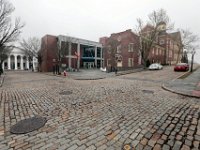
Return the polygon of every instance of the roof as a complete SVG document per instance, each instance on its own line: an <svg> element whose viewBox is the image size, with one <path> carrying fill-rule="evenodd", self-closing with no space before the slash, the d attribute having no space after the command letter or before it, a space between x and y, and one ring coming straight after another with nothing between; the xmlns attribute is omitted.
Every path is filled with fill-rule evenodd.
<svg viewBox="0 0 200 150"><path fill-rule="evenodd" d="M169 33L169 35L173 40L177 41L177 42L181 40L181 35L179 31L177 32Z"/></svg>

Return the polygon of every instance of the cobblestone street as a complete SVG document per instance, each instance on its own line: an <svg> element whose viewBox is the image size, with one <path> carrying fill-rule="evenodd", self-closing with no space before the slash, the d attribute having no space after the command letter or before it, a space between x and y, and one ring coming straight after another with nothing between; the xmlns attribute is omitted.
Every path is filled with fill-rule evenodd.
<svg viewBox="0 0 200 150"><path fill-rule="evenodd" d="M105 149L110 150L117 150L133 148L138 149L153 149L157 150L162 149L166 150L171 149L200 149L200 99L186 97L171 93L166 91L161 88L162 83L173 79L181 75L181 72L173 72L172 67L167 67L162 70L156 71L146 71L115 77L111 77L99 80L75 80L68 78L63 78L36 73L26 72L7 72L3 86L0 90L0 149L47 149L51 150L58 149L66 149L73 150L77 149L84 150L91 150L96 149L101 150ZM41 116L47 118L47 122L44 127L30 133L18 135L10 133L10 127L19 121L34 116Z"/></svg>

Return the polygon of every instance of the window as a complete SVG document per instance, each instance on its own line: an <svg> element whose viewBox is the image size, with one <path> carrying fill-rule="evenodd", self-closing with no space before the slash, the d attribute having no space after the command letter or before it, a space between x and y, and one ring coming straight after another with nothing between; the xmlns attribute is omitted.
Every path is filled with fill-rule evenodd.
<svg viewBox="0 0 200 150"><path fill-rule="evenodd" d="M134 59L132 58L128 58L128 67L133 67L134 65Z"/></svg>
<svg viewBox="0 0 200 150"><path fill-rule="evenodd" d="M134 50L134 43L129 43L128 48L128 52L133 52Z"/></svg>
<svg viewBox="0 0 200 150"><path fill-rule="evenodd" d="M165 44L165 43L164 39L161 39L160 41L160 45Z"/></svg>
<svg viewBox="0 0 200 150"><path fill-rule="evenodd" d="M100 59L101 55L101 48L97 47L97 57L99 57Z"/></svg>
<svg viewBox="0 0 200 150"><path fill-rule="evenodd" d="M108 66L112 63L110 61L112 60L108 59L107 60L107 66Z"/></svg>
<svg viewBox="0 0 200 150"><path fill-rule="evenodd" d="M107 52L110 53L111 53L111 46L109 44Z"/></svg>
<svg viewBox="0 0 200 150"><path fill-rule="evenodd" d="M172 57L172 50L170 50L169 53L169 57Z"/></svg>
<svg viewBox="0 0 200 150"><path fill-rule="evenodd" d="M121 36L117 36L119 37L117 39L119 43L121 40Z"/></svg>
<svg viewBox="0 0 200 150"><path fill-rule="evenodd" d="M156 55L158 55L158 48L156 48Z"/></svg>
<svg viewBox="0 0 200 150"><path fill-rule="evenodd" d="M160 49L159 54L160 55L162 55L162 49Z"/></svg>
<svg viewBox="0 0 200 150"><path fill-rule="evenodd" d="M121 53L121 45L118 45L117 48L117 53Z"/></svg>

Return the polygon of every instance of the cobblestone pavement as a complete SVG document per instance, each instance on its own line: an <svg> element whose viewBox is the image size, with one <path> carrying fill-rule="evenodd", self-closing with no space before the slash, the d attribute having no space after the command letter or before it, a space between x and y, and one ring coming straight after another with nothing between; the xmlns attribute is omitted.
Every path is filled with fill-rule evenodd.
<svg viewBox="0 0 200 150"><path fill-rule="evenodd" d="M162 90L160 82L152 82L154 79L153 75L158 77L154 81L166 81L175 78L182 73L169 72L170 68L159 71L152 72L148 71L118 77L92 81L79 81L66 78L62 78L35 73L15 73L9 72L5 78L4 84L0 91L0 149L47 149L51 150L58 149L67 149L72 150L76 149L87 150L99 149L118 150L131 148L144 149L199 149L200 135L200 103L199 99L185 97ZM33 116L39 116L46 117L48 120L45 126L36 131L20 135L10 134L10 127L20 120ZM132 78L142 79L143 76L150 81L131 79ZM66 92L70 95L62 95L62 92Z"/></svg>

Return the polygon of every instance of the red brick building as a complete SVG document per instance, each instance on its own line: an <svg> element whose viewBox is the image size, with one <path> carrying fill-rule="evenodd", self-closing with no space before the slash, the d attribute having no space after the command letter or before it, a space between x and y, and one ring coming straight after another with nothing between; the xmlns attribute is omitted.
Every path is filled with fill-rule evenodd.
<svg viewBox="0 0 200 150"><path fill-rule="evenodd" d="M41 63L39 64L40 70L44 72L48 72L53 71L53 68L59 64L61 64L61 70L67 69L71 69L88 68L86 69L95 68L99 68L103 66L103 55L102 46L100 43L83 39L68 36L58 35L60 36L46 35L41 40L41 48L40 53L42 58L41 59Z"/></svg>
<svg viewBox="0 0 200 150"><path fill-rule="evenodd" d="M166 25L165 23L161 23L159 28L160 28L161 31L158 36L157 36L153 46L149 54L149 59L150 63L159 63L165 65L173 65L181 61L181 58L183 51L181 47L181 36L180 32L167 33L166 30ZM145 30L147 31L151 31L151 27L147 27L149 26L147 25Z"/></svg>
<svg viewBox="0 0 200 150"><path fill-rule="evenodd" d="M111 68L116 67L120 70L125 69L131 69L139 66L141 63L139 52L137 47L136 46L139 41L139 39L137 35L130 30L125 30L127 31L117 33L113 33L110 37L103 37L99 39L99 42L103 45L104 51L104 66L108 68Z"/></svg>
<svg viewBox="0 0 200 150"><path fill-rule="evenodd" d="M139 48L139 40L140 38L134 33L130 30L125 30L127 31L117 33L113 33L110 37L104 37L100 38L99 42L103 45L104 51L104 66L108 68L117 67L119 68L117 69L129 69L141 66L141 60ZM149 53L148 58L149 63L159 63L165 65L172 65L177 63L181 61L181 58L183 51L181 48L181 37L180 32L167 33L166 30L166 24L162 22L159 26L160 33L157 36ZM143 29L142 33L147 34L152 31L152 26L148 25Z"/></svg>

